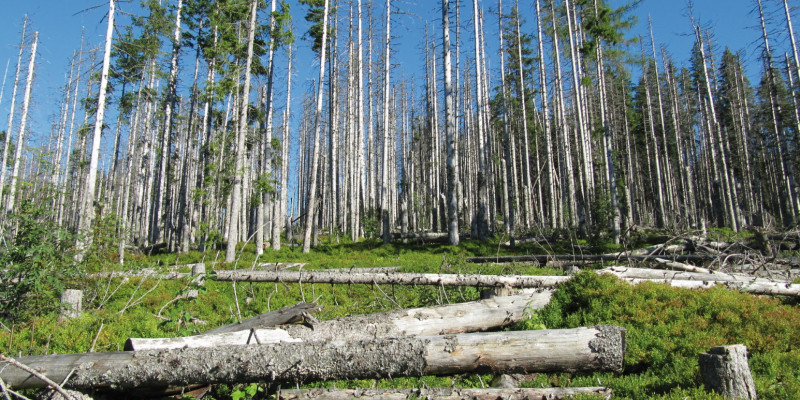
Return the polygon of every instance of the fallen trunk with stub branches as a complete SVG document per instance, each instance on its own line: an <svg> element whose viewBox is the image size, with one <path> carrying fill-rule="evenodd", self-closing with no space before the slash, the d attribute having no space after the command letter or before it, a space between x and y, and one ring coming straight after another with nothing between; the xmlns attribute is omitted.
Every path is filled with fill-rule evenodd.
<svg viewBox="0 0 800 400"><path fill-rule="evenodd" d="M329 272L323 270L303 271L264 271L242 270L215 270L212 278L221 281L271 282L298 283L362 284L432 285L437 286L513 287L518 288L544 288L553 287L565 282L571 278L564 276L492 275L466 274L401 273Z"/></svg>
<svg viewBox="0 0 800 400"><path fill-rule="evenodd" d="M458 335L414 336L356 341L341 340L198 348L184 348L172 350L152 350L106 353L87 353L21 357L17 360L56 382L65 382L62 387L83 390L106 388L120 390L201 384L251 382L303 382L345 379L374 379L405 376L448 375L476 372L486 373L527 372L558 372L621 371L625 344L625 329L617 326L601 325L571 329L458 334ZM46 383L26 371L6 363L0 363L0 377L11 390L46 387ZM341 338L346 338L347 332L342 332Z"/></svg>

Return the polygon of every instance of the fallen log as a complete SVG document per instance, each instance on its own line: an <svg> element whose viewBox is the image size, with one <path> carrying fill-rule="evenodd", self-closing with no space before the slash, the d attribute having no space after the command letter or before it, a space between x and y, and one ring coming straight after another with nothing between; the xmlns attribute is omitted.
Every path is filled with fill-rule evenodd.
<svg viewBox="0 0 800 400"><path fill-rule="evenodd" d="M357 273L314 271L262 271L240 270L218 270L213 272L215 280L222 281L320 283L343 284L391 284L414 285L459 286L473 286L531 288L553 287L567 281L571 277L559 276L492 275L452 274L410 273Z"/></svg>
<svg viewBox="0 0 800 400"><path fill-rule="evenodd" d="M707 289L712 288L717 285L722 285L732 290L737 290L742 292L760 295L781 296L800 296L800 285L796 284L790 284L776 283L770 284L758 283L715 281L678 280L670 279L652 279L622 278L621 279L632 284L637 284L646 282L663 283L667 284L673 287L688 289Z"/></svg>
<svg viewBox="0 0 800 400"><path fill-rule="evenodd" d="M381 337L402 336L430 336L484 331L510 325L530 316L530 310L543 308L550 300L552 292L546 292L497 297L484 300L440 306L393 311L362 315L355 315L327 321L317 321L312 324L282 326L280 329L260 330L174 338L130 338L125 345L125 350L140 350L162 348L203 347L287 341L332 341L345 337L349 340L367 340Z"/></svg>
<svg viewBox="0 0 800 400"><path fill-rule="evenodd" d="M473 263L495 263L518 262L536 262L543 264L550 261L596 262L635 261L642 261L653 260L655 256L649 255L607 254L569 254L567 255L536 255L468 257L465 261ZM717 260L716 256L701 254L674 254L672 255L660 255L659 258L681 262L692 261L699 262ZM741 255L731 255L732 258L739 258L744 257Z"/></svg>
<svg viewBox="0 0 800 400"><path fill-rule="evenodd" d="M690 272L704 273L708 274L712 274L715 272L709 269L695 266L675 261L666 260L662 258L655 258L656 262L665 266L672 269Z"/></svg>
<svg viewBox="0 0 800 400"><path fill-rule="evenodd" d="M565 399L577 396L601 396L606 399L611 399L612 390L605 387L586 387L584 388L512 388L508 389L488 388L478 389L456 388L393 389L302 389L282 390L277 393L277 400L299 400L304 399L327 400L375 399L396 400L415 399L442 400L458 400L462 399L487 400L505 399L510 400L535 399Z"/></svg>
<svg viewBox="0 0 800 400"><path fill-rule="evenodd" d="M756 283L771 284L789 283L787 282L778 282L764 278L719 272L715 271L709 273L699 272L677 271L640 268L617 266L613 266L596 271L599 273L612 274L621 278L672 280L705 281L714 282L738 282L748 284Z"/></svg>
<svg viewBox="0 0 800 400"><path fill-rule="evenodd" d="M304 382L337 379L375 379L404 376L449 375L468 373L615 371L622 370L625 342L625 329L617 326L601 325L574 329L479 333L419 337L383 338L365 341L338 341L273 344L127 352L70 354L21 357L17 360L70 389L112 388L118 390L200 384L279 381ZM0 377L11 390L44 387L44 382L25 371L7 363L0 363Z"/></svg>

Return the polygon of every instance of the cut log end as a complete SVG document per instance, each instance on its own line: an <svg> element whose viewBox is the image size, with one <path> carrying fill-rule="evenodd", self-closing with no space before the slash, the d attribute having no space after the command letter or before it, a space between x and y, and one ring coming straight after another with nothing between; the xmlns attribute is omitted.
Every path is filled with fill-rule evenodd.
<svg viewBox="0 0 800 400"><path fill-rule="evenodd" d="M618 372L622 372L625 351L626 347L626 329L619 326L611 325L598 325L593 327L599 332L594 340L589 341L589 346L593 353L597 354L598 369L607 370Z"/></svg>

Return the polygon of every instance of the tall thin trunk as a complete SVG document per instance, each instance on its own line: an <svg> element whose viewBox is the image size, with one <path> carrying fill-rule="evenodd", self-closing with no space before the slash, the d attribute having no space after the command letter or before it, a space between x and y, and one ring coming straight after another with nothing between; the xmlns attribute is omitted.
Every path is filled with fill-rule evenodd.
<svg viewBox="0 0 800 400"><path fill-rule="evenodd" d="M236 134L235 163L233 179L233 188L231 196L231 202L230 213L228 217L226 253L225 261L229 263L234 261L236 257L236 246L243 227L239 227L239 219L242 208L244 169L246 154L245 141L248 128L247 118L248 116L250 87L256 25L256 19L259 0L251 0L250 9L250 16L247 33L248 37L247 52L244 73L244 83L241 92L238 127Z"/></svg>
<svg viewBox="0 0 800 400"><path fill-rule="evenodd" d="M575 214L577 210L575 199L575 187L572 157L570 131L566 118L562 71L559 43L558 27L554 2L551 2L551 13L553 32L553 50L555 57L555 66L557 89L558 109L560 136L564 169L564 174L567 184L564 188L563 197L567 199L568 223L569 227L574 227L575 219Z"/></svg>
<svg viewBox="0 0 800 400"><path fill-rule="evenodd" d="M315 127L311 150L311 160L310 183L309 193L307 201L305 220L303 248L303 253L309 253L311 246L311 237L316 207L317 185L317 176L319 168L319 140L322 121L322 105L324 90L325 68L326 62L328 22L329 0L325 0L323 9L322 44L320 48L320 66L319 77L317 84L316 104L314 123Z"/></svg>
<svg viewBox="0 0 800 400"><path fill-rule="evenodd" d="M152 204L150 235L151 244L161 240L163 235L162 228L168 231L168 237L172 237L169 213L167 209L170 203L167 187L170 171L169 158L172 151L172 141L175 109L177 101L177 85L178 63L180 45L182 0L178 0L172 43L172 53L165 105L163 129L161 141L161 148L158 173L156 177L156 196Z"/></svg>
<svg viewBox="0 0 800 400"><path fill-rule="evenodd" d="M558 212L557 205L560 201L555 180L556 170L553 155L552 134L550 115L550 105L548 95L548 90L547 77L545 64L543 26L541 16L540 1L536 0L537 38L539 58L539 79L541 88L540 92L541 96L542 112L546 150L548 182L550 228L556 228L558 224L557 216Z"/></svg>
<svg viewBox="0 0 800 400"><path fill-rule="evenodd" d="M14 211L15 203L15 197L18 190L19 172L22 153L24 146L24 140L30 103L30 97L33 84L34 72L36 55L38 43L38 32L34 32L33 41L31 48L30 57L27 74L26 85L23 97L22 111L20 125L18 134L12 171L10 182L10 190L5 212L10 213ZM12 134L9 131L7 135Z"/></svg>
<svg viewBox="0 0 800 400"><path fill-rule="evenodd" d="M283 221L287 213L287 203L289 187L288 184L289 162L290 164L289 153L290 141L289 134L290 130L292 69L292 43L288 44L287 59L287 88L286 103L284 113L281 143L281 171L280 194L280 201L276 202L273 218L272 249L276 251L279 250L281 245L280 236ZM292 229L289 225L286 229ZM287 236L287 240L291 239ZM290 219L289 224L292 224Z"/></svg>
<svg viewBox="0 0 800 400"><path fill-rule="evenodd" d="M2 160L2 164L0 164L0 190L5 190L5 186L8 157L8 151L10 147L10 140L12 135L15 112L17 92L19 84L19 78L22 61L22 57L24 50L25 38L25 34L27 26L27 13L24 18L19 48L17 64L11 98L11 103L8 118L8 123L4 141ZM2 194L0 192L0 199L2 198Z"/></svg>
<svg viewBox="0 0 800 400"><path fill-rule="evenodd" d="M477 173L477 199L478 207L476 216L475 233L477 238L483 239L488 235L487 206L488 197L487 178L486 152L485 145L486 128L484 124L485 107L483 91L482 61L481 56L479 17L478 0L473 0L473 21L475 30L474 37L475 63L476 85L477 121L477 133L476 131L478 168Z"/></svg>
<svg viewBox="0 0 800 400"><path fill-rule="evenodd" d="M382 124L383 132L382 170L381 191L381 213L382 235L384 243L389 243L391 239L391 215L389 193L389 161L390 141L391 137L389 133L390 129L389 125L390 121L389 114L390 90L390 52L391 38L390 34L391 16L390 0L386 0L386 30L385 43L384 66L383 111L383 120Z"/></svg>
<svg viewBox="0 0 800 400"><path fill-rule="evenodd" d="M96 184L100 152L100 144L104 122L105 108L110 66L110 58L114 26L115 6L115 0L109 0L109 10L100 85L98 97L97 111L93 133L92 148L88 174L85 190L86 195L79 220L79 235L77 243L77 251L76 260L81 261L92 242L93 238L91 231L93 225L95 212L94 207Z"/></svg>
<svg viewBox="0 0 800 400"><path fill-rule="evenodd" d="M458 198L457 194L458 180L458 159L456 147L456 118L453 100L453 90L449 17L449 0L442 0L442 19L443 41L444 75L445 101L445 125L447 157L447 206L449 243L454 246L459 244L458 217Z"/></svg>
<svg viewBox="0 0 800 400"><path fill-rule="evenodd" d="M273 117L273 94L274 72L274 52L275 42L272 32L275 26L274 15L276 11L276 0L272 0L270 12L270 37L268 47L267 72L268 70L266 96L266 126L264 134L263 155L260 161L262 167L260 173L262 178L270 173L271 166ZM267 197L272 198L274 204L274 196L263 193L256 194L261 198L257 211L256 236L255 242L257 255L263 254L265 242L265 218L268 211L267 203L265 204ZM274 218L271 223L275 224Z"/></svg>

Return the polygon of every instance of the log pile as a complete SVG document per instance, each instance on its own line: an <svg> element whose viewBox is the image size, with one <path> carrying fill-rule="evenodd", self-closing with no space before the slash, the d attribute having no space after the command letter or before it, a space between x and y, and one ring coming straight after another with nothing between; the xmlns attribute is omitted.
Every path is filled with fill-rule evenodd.
<svg viewBox="0 0 800 400"><path fill-rule="evenodd" d="M547 304L552 293L527 290L518 295L504 296L466 303L346 317L330 321L317 321L308 315L317 309L316 305L303 303L189 338L148 340L132 338L127 344L133 351L20 357L17 361L28 366L28 371L0 363L0 379L12 390L47 387L44 379L54 382L64 382L64 388L83 390L110 390L153 389L203 384L252 382L305 382L336 379L369 379L407 376L450 375L469 373L505 373L621 371L625 346L625 329L608 325L558 330L479 332L509 325L527 317L531 311ZM529 390L504 388L487 390L429 389L430 398L460 398L468 393L475 398L505 397L514 398L543 394L555 398L578 393L610 393L607 388ZM279 398L305 398L320 395L307 392L287 392ZM392 398L397 395L413 396L411 392L397 391L393 394L376 394L377 398ZM348 393L326 393L327 398ZM304 324L293 324L299 317ZM272 324L285 324L267 329Z"/></svg>

